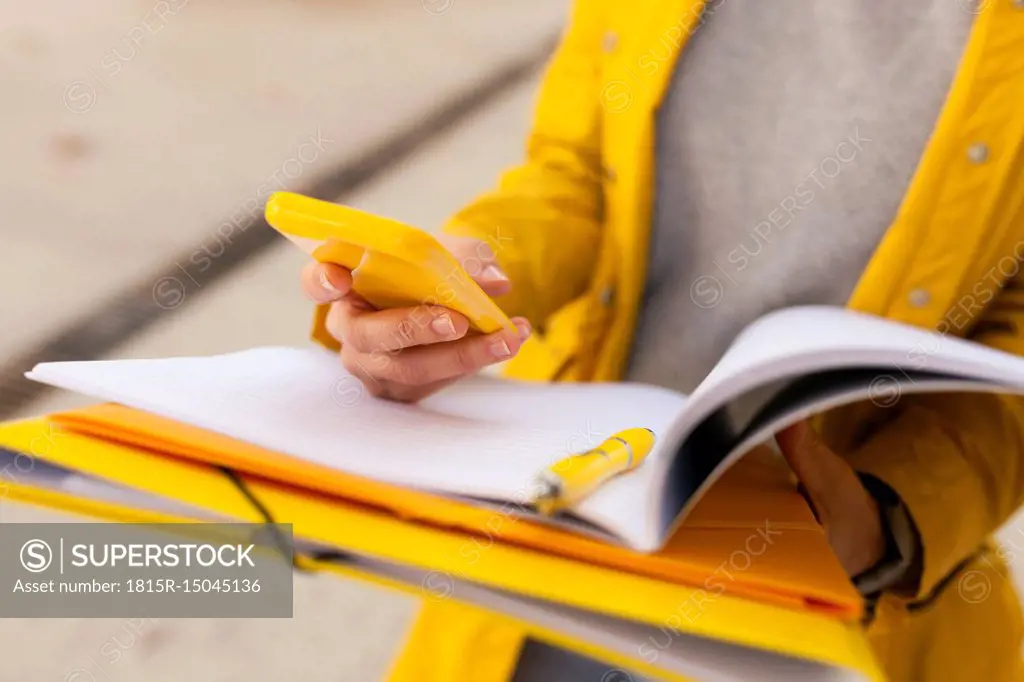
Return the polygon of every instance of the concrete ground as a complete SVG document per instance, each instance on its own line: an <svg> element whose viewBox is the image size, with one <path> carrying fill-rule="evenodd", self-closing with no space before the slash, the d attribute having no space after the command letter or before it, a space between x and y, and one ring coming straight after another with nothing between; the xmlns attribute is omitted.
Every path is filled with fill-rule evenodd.
<svg viewBox="0 0 1024 682"><path fill-rule="evenodd" d="M0 16L16 18L0 39L0 90L18 95L6 106L0 145L10 163L0 170L0 197L7 210L0 234L4 263L0 270L0 360L22 352L88 308L214 236L217 226L276 173L288 189L300 188L319 171L354 157L513 59L535 51L557 35L565 4L535 0L507 3L490 0L411 0L190 3L168 0L179 12L156 20L152 3L117 0L82 5L65 0L45 0L29 5L0 0ZM167 620L139 623L122 620L0 620L0 682L62 680L66 682L301 679L362 682L382 678L415 609L412 599L352 581L298 575L295 587L295 617L291 620ZM311 308L299 292L297 276L305 256L285 242L246 263L107 355L112 358L214 353L257 345L304 344ZM501 168L519 158L537 75L344 202L430 228L487 185ZM0 504L3 522L61 520L51 512L6 502ZM83 403L74 396L51 394L15 416L28 416ZM303 143L320 137L332 140L300 166L285 164Z"/></svg>
<svg viewBox="0 0 1024 682"><path fill-rule="evenodd" d="M354 157L423 116L424 112L508 62L548 42L561 26L565 2L473 0L311 0L200 3L187 0L101 0L84 4L72 0L0 1L0 90L6 94L0 141L6 163L0 173L0 201L5 208L0 289L0 321L17 320L0 338L0 357L33 343L105 297L165 264L170 255L198 247L225 218L242 209L261 187L301 188L323 170ZM430 196L443 177L430 180Z"/></svg>

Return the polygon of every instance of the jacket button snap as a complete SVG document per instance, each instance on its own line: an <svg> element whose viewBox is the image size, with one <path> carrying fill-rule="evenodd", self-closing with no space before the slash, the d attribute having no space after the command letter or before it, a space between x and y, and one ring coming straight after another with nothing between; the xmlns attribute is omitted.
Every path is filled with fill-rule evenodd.
<svg viewBox="0 0 1024 682"><path fill-rule="evenodd" d="M614 288L610 286L603 288L600 294L600 301L603 306L610 306L614 298Z"/></svg>
<svg viewBox="0 0 1024 682"><path fill-rule="evenodd" d="M614 182L617 176L613 168L609 166L603 166L603 172L604 176L607 181Z"/></svg>
<svg viewBox="0 0 1024 682"><path fill-rule="evenodd" d="M605 52L612 52L616 48L618 41L618 35L613 31L609 31L604 34L602 44Z"/></svg>
<svg viewBox="0 0 1024 682"><path fill-rule="evenodd" d="M930 300L930 295L925 289L915 289L909 293L909 301L912 306L919 308L926 306Z"/></svg>
<svg viewBox="0 0 1024 682"><path fill-rule="evenodd" d="M986 161L989 155L989 149L987 145L979 143L971 145L968 149L968 158L975 163L982 163Z"/></svg>

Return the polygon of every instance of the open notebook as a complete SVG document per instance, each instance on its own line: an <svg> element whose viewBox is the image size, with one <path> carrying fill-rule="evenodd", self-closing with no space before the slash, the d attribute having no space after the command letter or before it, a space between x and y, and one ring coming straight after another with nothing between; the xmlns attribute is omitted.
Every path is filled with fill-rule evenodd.
<svg viewBox="0 0 1024 682"><path fill-rule="evenodd" d="M643 552L657 552L712 483L742 455L786 425L836 405L870 398L884 406L911 392L984 391L1024 393L1024 359L969 343L836 308L802 307L779 311L760 319L743 332L707 378L690 397L655 387L631 384L531 384L480 377L458 383L417 405L401 405L371 398L330 353L317 349L265 348L212 357L40 364L28 378L224 435L283 455L376 481L458 498L478 505L522 504L532 475L559 458L591 448L615 432L630 427L649 427L658 435L655 448L642 466L613 480L567 515L539 520Z"/></svg>

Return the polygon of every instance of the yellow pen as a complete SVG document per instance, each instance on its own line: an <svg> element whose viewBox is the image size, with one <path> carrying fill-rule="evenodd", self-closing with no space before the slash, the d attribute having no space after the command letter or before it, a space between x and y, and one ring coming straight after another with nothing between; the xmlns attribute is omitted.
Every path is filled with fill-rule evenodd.
<svg viewBox="0 0 1024 682"><path fill-rule="evenodd" d="M635 428L622 431L609 438L594 449L560 460L537 475L531 485L532 494L530 500L534 507L543 514L550 515L580 502L611 478L638 467L650 452L655 441L654 432L646 428Z"/></svg>

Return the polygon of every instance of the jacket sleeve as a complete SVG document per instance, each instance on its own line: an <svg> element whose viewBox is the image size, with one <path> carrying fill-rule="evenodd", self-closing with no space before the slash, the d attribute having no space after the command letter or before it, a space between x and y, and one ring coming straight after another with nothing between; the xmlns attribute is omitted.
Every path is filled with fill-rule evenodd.
<svg viewBox="0 0 1024 682"><path fill-rule="evenodd" d="M855 469L884 481L900 496L914 522L921 541L920 580L911 589L914 599L927 599L960 564L977 551L991 533L1003 524L1024 501L1024 399L1017 396L963 393L905 396L897 404L898 414L848 457ZM1008 283L969 335L984 345L1024 356L1024 279L1019 275ZM920 361L921 368L927 368L926 350Z"/></svg>
<svg viewBox="0 0 1024 682"><path fill-rule="evenodd" d="M458 212L443 226L446 233L479 238L490 244L512 283L511 293L496 300L507 314L525 316L538 328L550 314L584 292L594 269L602 216L602 169L600 152L602 35L599 0L575 0L566 30L542 82L527 143L525 161L504 173L495 187Z"/></svg>
<svg viewBox="0 0 1024 682"><path fill-rule="evenodd" d="M602 180L600 147L601 43L601 0L574 0L567 26L543 79L535 108L524 161L503 173L495 187L455 213L443 227L445 233L478 238L489 244L512 283L511 293L496 299L506 314L526 317L539 329L550 314L584 292L595 265L602 213ZM339 345L324 328L328 306L317 306L311 337L322 345L337 351Z"/></svg>

